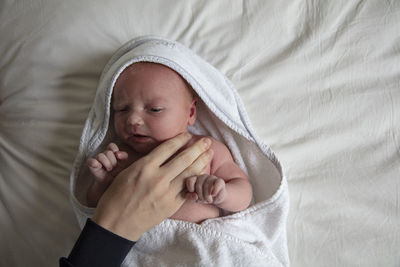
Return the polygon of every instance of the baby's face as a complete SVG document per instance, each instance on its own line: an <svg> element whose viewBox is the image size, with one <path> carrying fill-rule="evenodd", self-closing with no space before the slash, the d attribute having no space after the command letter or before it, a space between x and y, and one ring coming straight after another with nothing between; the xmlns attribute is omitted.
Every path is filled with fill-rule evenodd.
<svg viewBox="0 0 400 267"><path fill-rule="evenodd" d="M114 127L119 138L137 152L145 155L162 142L175 136L180 133L187 131L187 126L194 124L196 117L196 101L191 94L189 89L181 76L174 71L162 65L153 63L135 63L124 70L118 78L114 87L112 106L114 113Z"/></svg>

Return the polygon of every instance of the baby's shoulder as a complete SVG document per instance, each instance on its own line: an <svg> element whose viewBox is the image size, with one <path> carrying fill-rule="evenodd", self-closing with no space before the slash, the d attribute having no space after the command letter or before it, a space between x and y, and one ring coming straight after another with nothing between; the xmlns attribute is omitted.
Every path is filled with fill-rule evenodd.
<svg viewBox="0 0 400 267"><path fill-rule="evenodd" d="M207 137L208 138L212 141L211 146L210 148L213 150L214 154L213 158L213 162L218 163L219 163L222 161L229 160L233 160L232 157L231 153L228 148L225 144L219 141L213 137L209 136L198 135L196 136L192 136L195 138L195 142L196 141L203 137Z"/></svg>

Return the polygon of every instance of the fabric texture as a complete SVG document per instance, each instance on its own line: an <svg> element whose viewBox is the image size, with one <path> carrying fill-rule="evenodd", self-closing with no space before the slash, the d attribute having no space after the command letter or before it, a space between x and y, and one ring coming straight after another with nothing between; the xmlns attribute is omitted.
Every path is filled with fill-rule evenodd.
<svg viewBox="0 0 400 267"><path fill-rule="evenodd" d="M71 177L71 198L81 226L94 210L85 206L85 195L89 180L86 164L87 158L103 151L110 141L115 139L113 128L110 124L111 102L112 90L117 78L125 68L136 62L151 62L165 65L179 73L192 87L200 97L197 109L197 121L189 130L195 134L210 135L224 143L228 146L236 162L248 175L254 189L254 204L245 210L231 215L207 220L200 225L189 222L168 219L141 237L124 262L126 266L175 266L181 264L191 266L195 265L202 266L216 265L221 266L239 266L243 265L258 266L285 266L289 265L286 239L286 222L288 207L288 187L281 166L271 149L257 137L251 126L240 98L233 86L225 76L186 47L177 42L154 36L146 36L133 39L117 51L106 66L102 74L94 102L85 125L81 139L79 151Z"/></svg>
<svg viewBox="0 0 400 267"><path fill-rule="evenodd" d="M92 266L101 267L120 266L129 250L134 246L135 242L126 239L111 232L92 221L93 220L88 219L85 224L79 237L71 252L67 258L60 258L60 267L74 266L75 267L85 267Z"/></svg>

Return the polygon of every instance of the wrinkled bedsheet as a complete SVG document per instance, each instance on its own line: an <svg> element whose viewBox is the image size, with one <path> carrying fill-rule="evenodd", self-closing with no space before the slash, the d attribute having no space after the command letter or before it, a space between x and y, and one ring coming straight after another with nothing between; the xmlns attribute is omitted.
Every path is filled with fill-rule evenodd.
<svg viewBox="0 0 400 267"><path fill-rule="evenodd" d="M275 152L285 168L290 194L290 206L287 224L289 256L292 266L398 266L400 259L400 208L399 204L400 184L400 2L392 0L306 1L238 0L204 1L148 0L144 6L142 1L79 1L46 0L38 1L7 0L0 2L0 234L0 266L55 266L59 257L68 254L79 233L79 228L68 197L70 173L84 123L93 100L100 73L112 53L125 42L139 35L155 34L181 42L216 67L230 79L238 90L256 132Z"/></svg>

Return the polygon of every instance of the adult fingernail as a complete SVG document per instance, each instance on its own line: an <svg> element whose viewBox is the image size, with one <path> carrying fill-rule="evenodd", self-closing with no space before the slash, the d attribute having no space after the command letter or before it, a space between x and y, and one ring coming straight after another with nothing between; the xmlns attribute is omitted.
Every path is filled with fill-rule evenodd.
<svg viewBox="0 0 400 267"><path fill-rule="evenodd" d="M206 148L208 148L210 146L211 142L212 141L208 138L203 138L204 146Z"/></svg>

